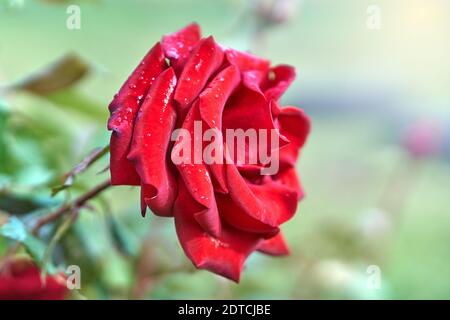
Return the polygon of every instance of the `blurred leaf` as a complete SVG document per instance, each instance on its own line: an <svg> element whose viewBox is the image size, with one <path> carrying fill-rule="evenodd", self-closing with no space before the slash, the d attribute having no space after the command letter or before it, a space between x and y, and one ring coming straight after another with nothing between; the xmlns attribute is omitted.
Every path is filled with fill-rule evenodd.
<svg viewBox="0 0 450 320"><path fill-rule="evenodd" d="M12 89L23 90L39 95L48 95L57 91L70 87L83 78L89 72L89 65L77 55L73 53L69 53L56 61L33 74L16 84L12 86Z"/></svg>
<svg viewBox="0 0 450 320"><path fill-rule="evenodd" d="M60 240L65 234L73 224L76 213L74 212L75 216L73 215L69 216L57 229L50 241L44 253L42 260L42 265L47 267L50 263L51 265L51 260L54 250L56 246ZM44 268L42 270L41 276L45 277L44 276L48 269Z"/></svg>
<svg viewBox="0 0 450 320"><path fill-rule="evenodd" d="M133 280L133 272L131 267L124 258L113 251L104 254L102 269L102 271L100 274L102 282L109 288L113 291L122 291L125 295Z"/></svg>
<svg viewBox="0 0 450 320"><path fill-rule="evenodd" d="M8 104L4 101L2 97L0 97L0 117L6 118L9 113L9 109Z"/></svg>
<svg viewBox="0 0 450 320"><path fill-rule="evenodd" d="M9 115L9 110L8 110L6 102L3 101L1 97L0 98L0 172L4 172L7 159L6 149L7 145L5 140L6 126Z"/></svg>
<svg viewBox="0 0 450 320"><path fill-rule="evenodd" d="M50 3L60 4L65 3L72 2L74 1L64 0L41 0L41 2Z"/></svg>
<svg viewBox="0 0 450 320"><path fill-rule="evenodd" d="M103 258L105 253L111 250L111 244L104 224L99 215L93 215L85 210L81 210L79 216L72 229L80 242L80 246L89 258L95 261L101 261Z"/></svg>
<svg viewBox="0 0 450 320"><path fill-rule="evenodd" d="M7 238L18 241L23 242L26 240L27 236L27 232L25 226L18 218L14 217L10 217L7 222L3 224L0 228L0 234Z"/></svg>
<svg viewBox="0 0 450 320"><path fill-rule="evenodd" d="M64 182L62 185L56 186L52 188L52 197L58 193L63 190L64 190L73 185L76 176L83 172L98 160L100 159L109 152L109 145L102 148L97 148L92 151L78 164L70 171L64 175Z"/></svg>
<svg viewBox="0 0 450 320"><path fill-rule="evenodd" d="M44 266L42 262L45 255L46 248L46 244L40 240L36 238L28 232L24 224L21 220L16 217L10 217L7 222L0 227L0 234L4 237L21 243L25 246L27 250L34 259L41 267L45 267L46 271L51 274L56 273L56 268L50 263Z"/></svg>
<svg viewBox="0 0 450 320"><path fill-rule="evenodd" d="M79 114L102 121L105 121L106 109L101 105L93 101L92 100L73 88L69 88L67 89L52 93L46 96L46 100L47 99L56 105L60 106L65 107L70 110L77 112Z"/></svg>
<svg viewBox="0 0 450 320"><path fill-rule="evenodd" d="M7 252L7 240L3 238L0 238L0 256L4 256Z"/></svg>
<svg viewBox="0 0 450 320"><path fill-rule="evenodd" d="M38 196L22 195L17 194L4 190L6 191L0 191L0 209L14 214L25 214L38 209L45 208L49 207L56 204L56 202L52 201L48 198L43 198Z"/></svg>
<svg viewBox="0 0 450 320"><path fill-rule="evenodd" d="M139 251L139 242L137 236L126 227L120 220L113 216L110 213L107 217L107 221L112 235L112 238L118 250L123 253L129 256L136 257Z"/></svg>
<svg viewBox="0 0 450 320"><path fill-rule="evenodd" d="M86 134L84 129L77 125L78 121L74 121L74 115L61 110L45 99L41 99L28 95L22 95L23 100L16 101L8 125L8 132L5 138L8 148L8 173L13 174L16 178L21 171L27 171L31 168L35 168L43 173L42 177L48 181L48 178L56 173L66 169L73 161L73 155L76 150L72 141L80 141ZM30 179L26 179L20 183L35 184ZM26 178L28 173L24 172L21 178ZM42 179L38 179L40 183L46 183Z"/></svg>

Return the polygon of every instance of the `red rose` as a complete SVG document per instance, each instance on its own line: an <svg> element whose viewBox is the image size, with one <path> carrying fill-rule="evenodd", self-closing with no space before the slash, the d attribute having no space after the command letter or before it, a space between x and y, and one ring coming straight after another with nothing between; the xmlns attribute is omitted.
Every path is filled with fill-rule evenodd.
<svg viewBox="0 0 450 320"><path fill-rule="evenodd" d="M201 38L199 26L193 23L176 33L166 36L152 48L122 87L109 106L111 115L107 127L111 131L111 177L113 185L141 185L142 214L148 206L155 215L174 217L178 237L186 254L197 268L206 269L238 282L244 262L249 254L256 250L275 255L287 254L288 250L279 228L280 224L292 218L303 193L295 171L296 160L310 130L309 118L297 107L280 108L277 101L295 78L294 68L286 65L271 67L269 61L249 54L218 45L212 37ZM228 139L222 146L225 154L232 149L243 154L241 161L236 161L236 156L231 156L233 163L208 162L204 159L182 163L174 163L174 159L179 156L192 160L193 156L179 151L182 144L195 146L198 140L195 136L197 125L201 127L200 135L211 129L226 135L227 130L257 130L275 133L275 140L258 140L256 148L252 147L250 137L241 146L229 147ZM254 163L246 163L266 141L271 161L280 165L273 175L262 175L261 169L269 167L259 159ZM174 133L181 129L194 136L193 141L178 137L173 143ZM200 141L200 151L206 152L207 142ZM219 154L218 158L224 159L225 155Z"/></svg>
<svg viewBox="0 0 450 320"><path fill-rule="evenodd" d="M5 263L0 270L0 300L60 300L64 299L68 291L64 277L59 275L53 276L47 274L45 281L42 281L40 271L39 269L32 261L24 259L16 259Z"/></svg>

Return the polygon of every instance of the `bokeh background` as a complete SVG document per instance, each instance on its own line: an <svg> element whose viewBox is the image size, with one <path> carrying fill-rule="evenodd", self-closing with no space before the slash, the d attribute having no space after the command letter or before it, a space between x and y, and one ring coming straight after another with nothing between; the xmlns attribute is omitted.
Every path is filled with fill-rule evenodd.
<svg viewBox="0 0 450 320"><path fill-rule="evenodd" d="M201 25L204 34L213 34L218 42L270 58L275 63L287 63L296 66L298 77L282 100L282 104L300 106L312 117L313 129L298 166L307 196L299 205L298 214L283 227L292 252L289 257L273 258L258 254L250 256L239 286L205 271L194 271L180 249L174 230L173 221L148 215L145 219L140 216L138 189L117 187L107 191L80 211L78 218L68 229L63 222L45 226L39 242L55 244L51 259L57 266L80 265L82 273L82 288L73 298L105 299L128 298L179 298L358 299L450 299L450 289L450 2L445 0L308 0L300 1L190 0L72 1L0 0L0 221L14 215L27 225L39 216L107 178L107 155L77 177L67 190L51 198L51 187L61 183L61 177L95 148L106 146L110 139L106 128L107 106L113 95L148 49L164 34L175 31L194 20ZM73 3L81 8L81 29L67 29L68 8ZM381 287L377 289L367 285L374 270L381 272ZM13 242L0 236L0 256L6 256Z"/></svg>

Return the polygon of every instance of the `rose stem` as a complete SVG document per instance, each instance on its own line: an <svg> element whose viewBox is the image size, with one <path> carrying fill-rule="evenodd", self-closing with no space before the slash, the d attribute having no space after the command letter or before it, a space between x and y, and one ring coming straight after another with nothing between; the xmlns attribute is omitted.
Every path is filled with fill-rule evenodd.
<svg viewBox="0 0 450 320"><path fill-rule="evenodd" d="M70 203L65 204L54 211L38 219L32 230L32 234L36 235L39 232L40 228L46 224L56 220L62 216L67 212L71 211L74 208L78 208L84 205L88 201L96 196L103 191L111 186L111 181L107 180L88 191Z"/></svg>

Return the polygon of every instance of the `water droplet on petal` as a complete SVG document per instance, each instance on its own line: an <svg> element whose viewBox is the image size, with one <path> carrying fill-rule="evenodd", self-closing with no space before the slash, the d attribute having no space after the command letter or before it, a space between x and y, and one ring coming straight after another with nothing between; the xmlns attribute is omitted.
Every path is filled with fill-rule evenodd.
<svg viewBox="0 0 450 320"><path fill-rule="evenodd" d="M202 59L201 61L200 59L199 64L198 62L195 66L195 70L198 72L200 69L203 63Z"/></svg>

